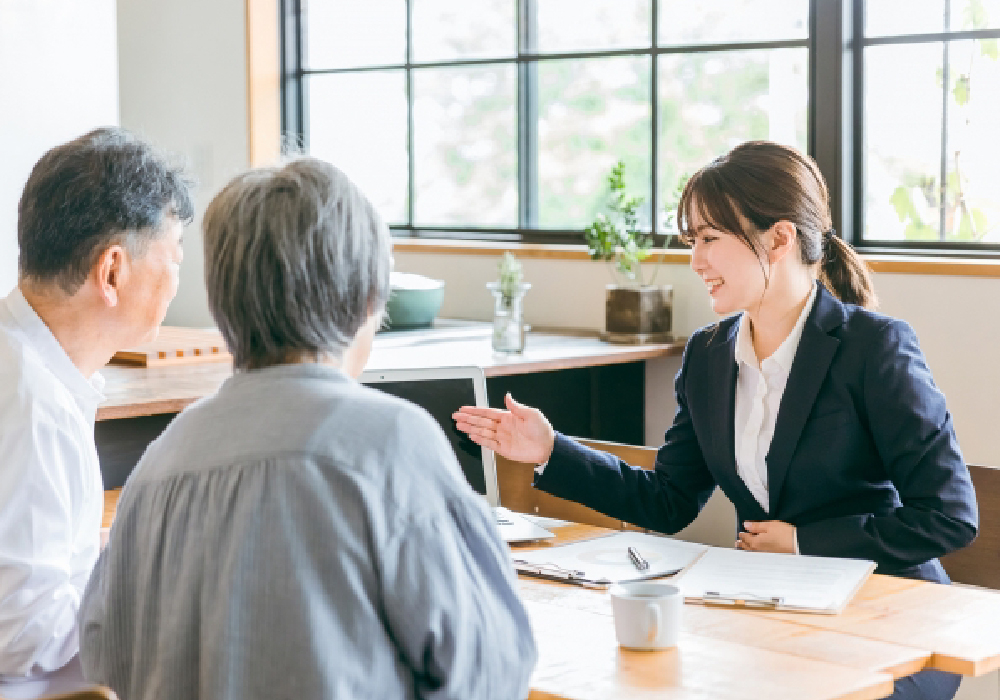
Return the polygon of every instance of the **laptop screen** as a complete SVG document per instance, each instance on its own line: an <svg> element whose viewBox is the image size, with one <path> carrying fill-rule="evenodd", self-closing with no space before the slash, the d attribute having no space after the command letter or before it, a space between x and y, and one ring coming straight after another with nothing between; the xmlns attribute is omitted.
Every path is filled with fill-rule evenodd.
<svg viewBox="0 0 1000 700"><path fill-rule="evenodd" d="M408 401L422 407L438 422L451 444L467 480L474 489L483 496L487 495L482 449L465 434L456 429L452 414L463 405L477 405L473 378L435 378L423 380L371 382L368 386Z"/></svg>

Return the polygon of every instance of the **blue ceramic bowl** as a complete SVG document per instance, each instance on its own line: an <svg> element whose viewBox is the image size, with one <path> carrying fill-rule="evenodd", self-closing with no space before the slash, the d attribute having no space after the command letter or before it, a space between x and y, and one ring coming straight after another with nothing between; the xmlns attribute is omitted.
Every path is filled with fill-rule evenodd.
<svg viewBox="0 0 1000 700"><path fill-rule="evenodd" d="M437 283L434 287L420 288L393 288L387 303L387 326L391 329L418 328L430 326L437 315L443 302L444 294L444 282L440 280L433 280Z"/></svg>

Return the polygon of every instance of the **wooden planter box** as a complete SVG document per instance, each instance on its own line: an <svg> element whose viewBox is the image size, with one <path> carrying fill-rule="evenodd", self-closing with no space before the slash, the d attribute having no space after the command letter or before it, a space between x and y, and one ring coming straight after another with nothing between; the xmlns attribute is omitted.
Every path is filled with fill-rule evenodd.
<svg viewBox="0 0 1000 700"><path fill-rule="evenodd" d="M606 332L604 338L612 342L632 343L653 342L667 342L672 340L672 285L661 285L638 287L628 287L608 284L606 302Z"/></svg>

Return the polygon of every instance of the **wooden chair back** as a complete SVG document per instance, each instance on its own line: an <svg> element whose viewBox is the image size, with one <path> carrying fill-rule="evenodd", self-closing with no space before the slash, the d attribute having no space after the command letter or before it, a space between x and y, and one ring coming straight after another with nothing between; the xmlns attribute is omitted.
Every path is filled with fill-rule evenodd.
<svg viewBox="0 0 1000 700"><path fill-rule="evenodd" d="M950 577L956 582L1000 589L1000 468L985 466L969 465L970 471L978 500L980 523L978 536L970 546L943 557L941 561Z"/></svg>
<svg viewBox="0 0 1000 700"><path fill-rule="evenodd" d="M497 455L497 474L501 503L510 510L614 529L638 529L631 525L604 515L587 507L540 491L532 487L534 465L511 461ZM581 443L593 448L614 454L631 465L651 469L655 462L656 448L627 445L611 442L580 439Z"/></svg>

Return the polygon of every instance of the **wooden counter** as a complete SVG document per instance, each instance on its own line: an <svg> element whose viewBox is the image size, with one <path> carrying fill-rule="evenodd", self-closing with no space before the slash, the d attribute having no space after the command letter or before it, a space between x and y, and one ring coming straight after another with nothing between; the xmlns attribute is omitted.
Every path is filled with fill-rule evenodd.
<svg viewBox="0 0 1000 700"><path fill-rule="evenodd" d="M481 366L487 377L500 377L558 370L619 364L681 354L684 342L649 344L636 346L611 344L600 340L596 333L532 332L528 334L525 351L522 355L498 355L492 351L490 341L491 325L482 322L442 321L433 329L382 333L376 338L368 369L407 369L454 366ZM194 401L213 392L233 372L227 363L209 363L152 368L143 368L109 365L101 371L107 381L104 392L107 398L97 411L97 421L174 413L178 412Z"/></svg>

